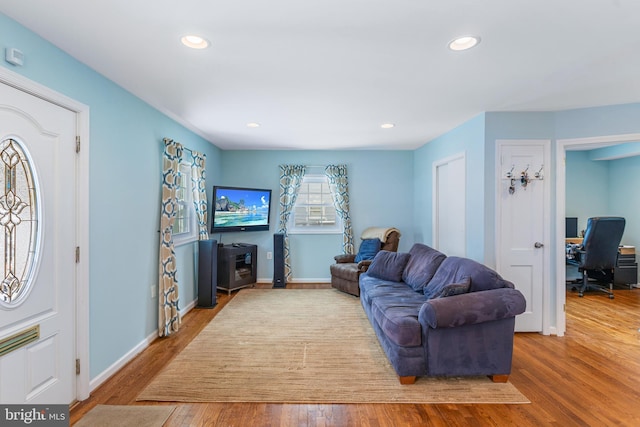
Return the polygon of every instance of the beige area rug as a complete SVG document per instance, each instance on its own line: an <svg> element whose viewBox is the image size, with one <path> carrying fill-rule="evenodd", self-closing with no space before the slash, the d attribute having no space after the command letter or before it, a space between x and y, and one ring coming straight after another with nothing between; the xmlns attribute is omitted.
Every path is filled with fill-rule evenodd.
<svg viewBox="0 0 640 427"><path fill-rule="evenodd" d="M76 427L162 427L166 421L175 409L175 406L129 406L107 405L98 405L92 409L73 426Z"/></svg>
<svg viewBox="0 0 640 427"><path fill-rule="evenodd" d="M421 377L412 385L401 385L377 340L358 298L330 289L300 289L294 290L246 289L240 291L184 350L158 374L137 399L141 400L198 402L350 403L530 403L511 383L493 383L488 377L438 379Z"/></svg>

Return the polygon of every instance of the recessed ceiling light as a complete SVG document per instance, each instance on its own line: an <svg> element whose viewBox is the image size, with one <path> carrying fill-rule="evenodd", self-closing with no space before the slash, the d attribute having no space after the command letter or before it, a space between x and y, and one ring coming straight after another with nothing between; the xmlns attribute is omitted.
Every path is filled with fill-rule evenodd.
<svg viewBox="0 0 640 427"><path fill-rule="evenodd" d="M380 127L384 129L389 129L394 127L395 125L392 123L385 123L380 126Z"/></svg>
<svg viewBox="0 0 640 427"><path fill-rule="evenodd" d="M260 124L255 122L250 122L249 124L248 122L246 126L250 128L256 128L260 127Z"/></svg>
<svg viewBox="0 0 640 427"><path fill-rule="evenodd" d="M192 35L188 35L181 38L181 42L186 46L195 49L203 49L209 47L209 41L200 36Z"/></svg>
<svg viewBox="0 0 640 427"><path fill-rule="evenodd" d="M480 41L480 37L474 36L463 36L455 39L450 42L448 46L451 50L458 51L466 50L471 48L477 45Z"/></svg>

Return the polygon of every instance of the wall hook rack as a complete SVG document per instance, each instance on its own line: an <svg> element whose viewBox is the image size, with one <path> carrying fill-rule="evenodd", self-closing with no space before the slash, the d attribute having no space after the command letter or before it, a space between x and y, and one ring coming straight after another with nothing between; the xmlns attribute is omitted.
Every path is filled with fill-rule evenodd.
<svg viewBox="0 0 640 427"><path fill-rule="evenodd" d="M527 186L534 180L540 181L544 179L543 169L545 165L541 164L539 169L531 176L529 173L530 166L528 163L525 168L520 173L519 177L513 173L516 165L512 165L511 169L507 172L505 174L503 179L509 180L508 192L511 196L515 193L516 189L516 185L518 181L519 181L522 188L526 190Z"/></svg>
<svg viewBox="0 0 640 427"><path fill-rule="evenodd" d="M540 168L534 175L535 178L541 180L543 179L543 169L544 165L542 164L540 167Z"/></svg>

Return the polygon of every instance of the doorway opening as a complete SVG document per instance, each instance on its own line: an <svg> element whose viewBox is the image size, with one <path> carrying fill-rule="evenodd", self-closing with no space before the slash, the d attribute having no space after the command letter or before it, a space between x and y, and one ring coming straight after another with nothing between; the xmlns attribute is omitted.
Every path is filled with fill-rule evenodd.
<svg viewBox="0 0 640 427"><path fill-rule="evenodd" d="M610 135L606 136L568 139L559 139L556 143L556 211L555 240L558 254L565 254L565 239L566 231L565 227L566 207L566 151L572 151L591 150L631 142L636 142L640 140L640 134L623 134L621 135ZM566 275L565 260L563 256L556 256L556 263L556 300L557 336L563 336L566 331L566 315L565 311L566 303Z"/></svg>

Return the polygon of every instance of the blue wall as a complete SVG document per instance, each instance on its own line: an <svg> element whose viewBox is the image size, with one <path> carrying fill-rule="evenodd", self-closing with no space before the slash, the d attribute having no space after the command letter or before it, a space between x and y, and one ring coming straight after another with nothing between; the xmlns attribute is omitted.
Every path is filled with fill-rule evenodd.
<svg viewBox="0 0 640 427"><path fill-rule="evenodd" d="M594 216L605 216L611 214L610 186L612 185L609 175L609 161L596 161L590 160L590 151L567 151L566 156L566 198L565 205L566 217L578 217L578 232L585 230L587 219Z"/></svg>
<svg viewBox="0 0 640 427"><path fill-rule="evenodd" d="M359 237L364 229L371 226L394 226L402 232L399 250L408 251L414 241L413 222L413 153L409 151L224 151L223 156L221 179L213 184L267 188L271 188L274 194L271 217L272 226L269 232L226 233L212 236L225 243L240 242L258 244L258 279L270 281L273 277L273 262L266 259L266 252L274 250L272 233L276 231L278 222L279 164L302 164L310 166L324 166L328 164L347 164L349 179L350 205L356 251L359 246ZM292 254L292 275L295 281L329 281L329 265L334 262L333 257L342 252L342 235L306 235L296 234L289 237Z"/></svg>
<svg viewBox="0 0 640 427"><path fill-rule="evenodd" d="M467 257L483 262L485 257L483 244L485 237L484 229L485 201L484 194L485 160L484 150L485 116L482 114L423 146L414 152L414 168L413 187L415 203L414 211L415 233L414 240L428 244L433 242L432 224L433 172L434 162L445 159L464 152L466 159L466 224L467 236L466 241ZM454 193L450 197L457 197Z"/></svg>
<svg viewBox="0 0 640 427"><path fill-rule="evenodd" d="M636 156L622 159L609 161L609 179L610 185L609 192L610 208L611 206L610 214L622 216L626 218L626 223L625 232L622 240L622 244L628 245L636 247L636 255L640 255L640 156Z"/></svg>
<svg viewBox="0 0 640 427"><path fill-rule="evenodd" d="M622 244L640 247L640 199L637 195L640 187L640 156L604 161L597 161L591 160L591 151L567 152L566 163L567 176L566 183L566 215L578 217L578 231L586 229L587 218L595 216L620 216L625 217L627 221L623 237Z"/></svg>
<svg viewBox="0 0 640 427"><path fill-rule="evenodd" d="M555 113L556 119L556 129L555 133L557 139L629 134L638 133L640 126L640 103L628 104L570 110L562 111Z"/></svg>
<svg viewBox="0 0 640 427"><path fill-rule="evenodd" d="M0 50L13 46L24 52L26 58L24 67L15 67L3 62L2 66L85 104L90 107L90 228L89 232L90 246L90 377L94 378L143 341L157 328L158 300L151 297L151 286L157 286L158 270L159 221L162 138L169 137L207 155L207 180L213 182L220 176L220 150L134 96L4 15L0 14ZM195 298L193 278L187 275L180 290L182 306ZM193 264L193 244L178 249L179 266Z"/></svg>

